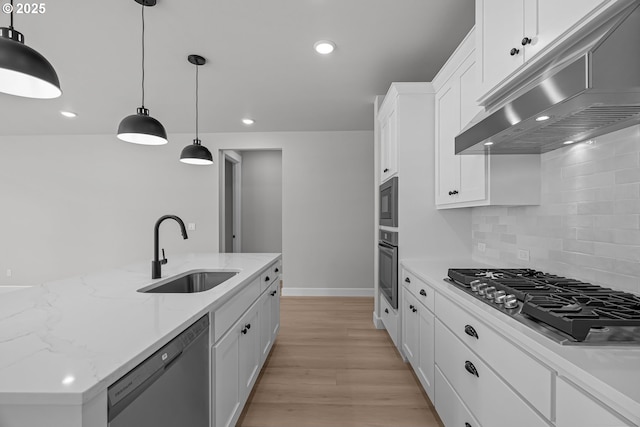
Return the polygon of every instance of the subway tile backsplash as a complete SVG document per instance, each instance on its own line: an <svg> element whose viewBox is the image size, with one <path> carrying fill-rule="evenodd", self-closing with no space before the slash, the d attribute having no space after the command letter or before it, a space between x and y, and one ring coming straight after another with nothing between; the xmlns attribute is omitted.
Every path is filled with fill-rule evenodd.
<svg viewBox="0 0 640 427"><path fill-rule="evenodd" d="M609 287L640 294L640 124L593 140L590 144L582 143L542 154L541 205L520 207L500 206L472 208L473 234L473 255L475 259L497 265L529 267L583 280ZM529 251L529 262L518 259L518 250ZM479 252L478 243L485 243L485 252Z"/></svg>

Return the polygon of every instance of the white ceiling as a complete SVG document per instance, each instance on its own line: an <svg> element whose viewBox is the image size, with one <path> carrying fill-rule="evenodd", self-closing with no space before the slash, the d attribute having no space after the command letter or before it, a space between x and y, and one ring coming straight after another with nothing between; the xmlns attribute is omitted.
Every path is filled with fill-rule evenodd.
<svg viewBox="0 0 640 427"><path fill-rule="evenodd" d="M170 133L191 133L195 127L195 69L186 59L191 52L204 56L209 62L200 68L200 132L373 130L372 104L375 95L384 94L393 81L430 81L472 26L475 0L159 0L156 6L145 9L146 31L146 88L145 105ZM56 68L64 94L55 100L32 100L0 94L0 135L49 134L115 134L119 121L140 106L141 6L133 0L54 0L46 3L46 12L41 15L15 15L15 28L24 33L26 44L43 54ZM331 56L322 56L312 51L313 44L319 39L330 39L338 45ZM75 111L80 116L70 121L58 113L63 109ZM257 123L249 128L239 120L246 116L254 118ZM1 14L0 25L8 26L9 16Z"/></svg>

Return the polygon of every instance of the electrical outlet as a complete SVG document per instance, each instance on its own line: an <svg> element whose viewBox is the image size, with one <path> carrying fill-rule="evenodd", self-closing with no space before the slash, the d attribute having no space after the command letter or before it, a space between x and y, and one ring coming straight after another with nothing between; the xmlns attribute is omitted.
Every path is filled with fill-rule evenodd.
<svg viewBox="0 0 640 427"><path fill-rule="evenodd" d="M196 230L196 224L194 223L188 223L187 228L188 230L192 231Z"/></svg>
<svg viewBox="0 0 640 427"><path fill-rule="evenodd" d="M528 261L530 260L530 254L528 250L526 250L518 249L518 255L517 255L519 260Z"/></svg>
<svg viewBox="0 0 640 427"><path fill-rule="evenodd" d="M478 243L477 247L479 252L485 252L486 248L486 244L484 243Z"/></svg>

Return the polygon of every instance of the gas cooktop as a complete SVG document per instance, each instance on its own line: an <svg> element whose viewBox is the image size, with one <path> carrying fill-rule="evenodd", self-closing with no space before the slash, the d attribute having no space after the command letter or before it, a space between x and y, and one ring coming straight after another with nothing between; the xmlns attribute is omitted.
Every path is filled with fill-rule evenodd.
<svg viewBox="0 0 640 427"><path fill-rule="evenodd" d="M450 283L543 334L561 344L626 345L640 345L640 296L530 269L449 269L447 279Z"/></svg>

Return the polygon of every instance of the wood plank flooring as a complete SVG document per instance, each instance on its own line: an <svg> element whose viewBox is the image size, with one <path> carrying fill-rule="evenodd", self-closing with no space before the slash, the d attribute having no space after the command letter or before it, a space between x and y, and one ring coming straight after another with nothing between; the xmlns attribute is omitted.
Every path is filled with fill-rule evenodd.
<svg viewBox="0 0 640 427"><path fill-rule="evenodd" d="M281 297L281 330L237 425L244 427L376 427L444 427L410 367L404 363L386 331L375 329L372 322L373 298L303 297Z"/></svg>

